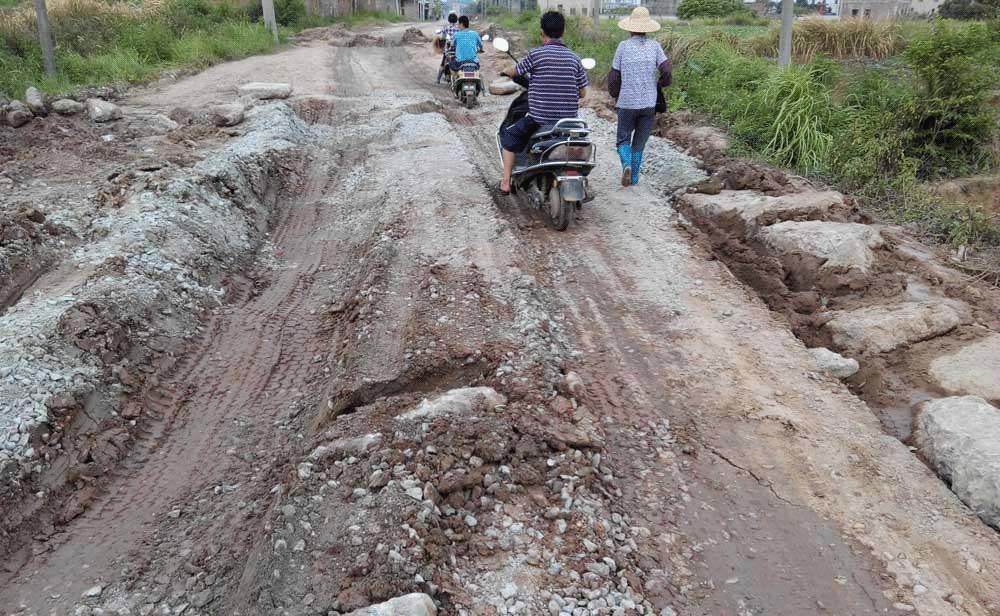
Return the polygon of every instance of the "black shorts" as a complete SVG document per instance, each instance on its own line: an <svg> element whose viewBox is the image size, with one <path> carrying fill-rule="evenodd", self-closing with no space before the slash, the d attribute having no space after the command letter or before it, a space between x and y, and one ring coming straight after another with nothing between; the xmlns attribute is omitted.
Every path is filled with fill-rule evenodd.
<svg viewBox="0 0 1000 616"><path fill-rule="evenodd" d="M524 151L527 147L531 137L539 128L539 124L533 120L530 116L526 116L507 127L500 135L500 140L502 148L510 152L519 153Z"/></svg>

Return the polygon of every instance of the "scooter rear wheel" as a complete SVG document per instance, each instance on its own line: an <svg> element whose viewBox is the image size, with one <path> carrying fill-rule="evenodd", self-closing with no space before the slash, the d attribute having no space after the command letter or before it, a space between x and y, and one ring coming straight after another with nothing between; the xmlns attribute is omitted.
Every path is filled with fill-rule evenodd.
<svg viewBox="0 0 1000 616"><path fill-rule="evenodd" d="M562 232L568 228L574 209L574 204L563 199L557 186L552 186L549 190L548 200L546 212L546 217L550 225L555 229Z"/></svg>

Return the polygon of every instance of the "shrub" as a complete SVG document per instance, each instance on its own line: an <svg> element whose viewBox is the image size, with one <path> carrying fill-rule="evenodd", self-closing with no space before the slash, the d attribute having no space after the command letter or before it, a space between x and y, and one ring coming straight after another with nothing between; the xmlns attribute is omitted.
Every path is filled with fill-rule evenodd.
<svg viewBox="0 0 1000 616"><path fill-rule="evenodd" d="M927 177L949 173L966 173L980 169L989 161L984 146L990 142L996 130L996 112L988 107L990 92L997 79L996 71L984 66L992 42L991 34L983 24L955 26L940 21L930 33L911 42L903 54L911 67L916 80L917 103L910 118L913 132L913 155L922 160L921 173Z"/></svg>
<svg viewBox="0 0 1000 616"><path fill-rule="evenodd" d="M939 15L946 18L965 20L980 20L994 18L1000 15L1000 2L985 0L947 0L941 4L938 10Z"/></svg>
<svg viewBox="0 0 1000 616"><path fill-rule="evenodd" d="M677 15L679 19L687 20L702 17L724 17L737 13L746 12L741 1L737 0L682 0L680 4L677 8Z"/></svg>

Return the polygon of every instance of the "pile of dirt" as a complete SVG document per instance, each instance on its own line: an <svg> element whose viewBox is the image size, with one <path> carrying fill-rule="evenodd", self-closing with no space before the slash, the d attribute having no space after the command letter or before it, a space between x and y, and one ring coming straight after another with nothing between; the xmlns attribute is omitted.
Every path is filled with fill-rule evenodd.
<svg viewBox="0 0 1000 616"><path fill-rule="evenodd" d="M338 47L380 47L385 46L385 41L384 37L365 33L359 33L345 32L343 33L336 33L326 39L331 46Z"/></svg>
<svg viewBox="0 0 1000 616"><path fill-rule="evenodd" d="M423 44L428 42L429 40L418 27L409 27L404 32L401 40L403 44Z"/></svg>

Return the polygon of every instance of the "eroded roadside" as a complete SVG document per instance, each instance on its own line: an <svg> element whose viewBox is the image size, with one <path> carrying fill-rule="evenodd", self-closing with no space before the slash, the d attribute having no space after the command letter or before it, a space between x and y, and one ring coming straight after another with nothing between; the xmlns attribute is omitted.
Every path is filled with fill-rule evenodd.
<svg viewBox="0 0 1000 616"><path fill-rule="evenodd" d="M21 614L318 614L343 613L411 592L427 593L437 607L411 597L409 613L654 614L864 613L989 614L996 610L999 541L903 445L884 435L871 412L837 381L819 374L800 341L683 228L662 194L700 180L695 163L656 140L649 188L613 189L613 162L604 156L596 179L600 196L581 224L563 235L549 231L532 215L489 193L497 175L491 128L506 101L492 98L469 114L432 87L434 58L419 47L307 48L331 75L284 103L257 107L244 135L207 159L219 165L234 151L287 141L277 168L243 156L236 164L250 191L233 181L207 182L221 196L196 209L245 215L246 204L267 203L265 220L247 233L250 258L225 261L215 287L227 290L173 357L123 396L142 431L116 477L74 483L75 517L31 538L31 553L3 584L1 602ZM148 185L125 185L124 203L143 202ZM590 116L606 152L612 127ZM225 218L198 228L233 229Z"/></svg>

